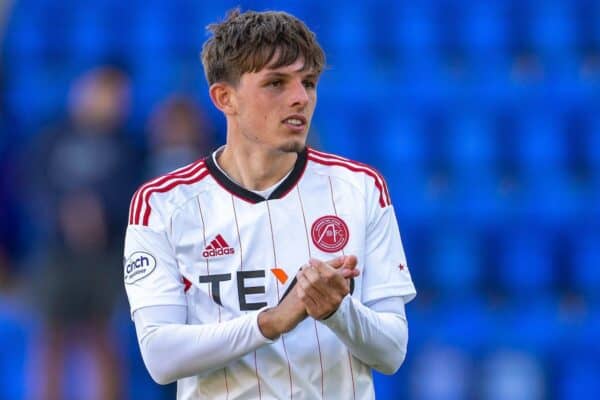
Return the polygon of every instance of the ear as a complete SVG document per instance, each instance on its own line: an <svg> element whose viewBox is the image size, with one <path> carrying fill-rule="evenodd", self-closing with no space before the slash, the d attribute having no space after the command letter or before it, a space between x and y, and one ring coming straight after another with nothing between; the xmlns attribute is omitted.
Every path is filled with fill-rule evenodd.
<svg viewBox="0 0 600 400"><path fill-rule="evenodd" d="M209 94L212 101L215 106L226 115L231 115L236 114L237 108L235 98L235 89L230 85L226 83L221 82L217 82L210 86L209 90Z"/></svg>

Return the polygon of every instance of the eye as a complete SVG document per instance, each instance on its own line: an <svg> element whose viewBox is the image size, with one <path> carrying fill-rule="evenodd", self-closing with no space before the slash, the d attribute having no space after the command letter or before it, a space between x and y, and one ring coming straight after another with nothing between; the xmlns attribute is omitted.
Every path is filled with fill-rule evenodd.
<svg viewBox="0 0 600 400"><path fill-rule="evenodd" d="M303 81L304 86L308 89L314 89L316 87L316 83L314 81L308 80L304 80L306 81Z"/></svg>
<svg viewBox="0 0 600 400"><path fill-rule="evenodd" d="M277 88L283 85L283 81L278 79L277 80L270 81L268 85L272 87Z"/></svg>

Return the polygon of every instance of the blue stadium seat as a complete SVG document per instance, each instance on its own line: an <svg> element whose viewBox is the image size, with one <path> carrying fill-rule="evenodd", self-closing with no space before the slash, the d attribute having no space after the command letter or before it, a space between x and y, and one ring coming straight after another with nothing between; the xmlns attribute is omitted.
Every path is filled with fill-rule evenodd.
<svg viewBox="0 0 600 400"><path fill-rule="evenodd" d="M569 151L562 121L546 113L537 112L522 114L517 124L517 130L515 133L517 162L522 173L526 175L551 169L561 169L566 167Z"/></svg>
<svg viewBox="0 0 600 400"><path fill-rule="evenodd" d="M110 33L113 29L121 29L105 17L97 7L89 8L81 7L75 15L73 23L72 48L73 57L99 62L103 58L108 58L107 55L111 53L111 49L109 41Z"/></svg>
<svg viewBox="0 0 600 400"><path fill-rule="evenodd" d="M344 7L340 7L333 10L327 15L327 25L323 31L323 35L322 39L332 53L337 54L343 54L345 60L348 56L352 59L367 57L369 50L370 37L374 33L370 29L366 18L366 14L363 9L358 3L347 3Z"/></svg>
<svg viewBox="0 0 600 400"><path fill-rule="evenodd" d="M19 2L14 4L12 11L12 17L7 20L5 35L1 49L7 55L3 58L3 62L7 71L18 71L27 64L32 63L38 63L42 58L45 49L44 44L45 39L44 34L38 27L40 21L43 17L41 11L29 2Z"/></svg>
<svg viewBox="0 0 600 400"><path fill-rule="evenodd" d="M571 261L569 266L572 279L576 289L580 293L584 294L591 299L600 300L600 232L587 232L579 230L573 234L572 240L573 242L572 253L569 259Z"/></svg>
<svg viewBox="0 0 600 400"><path fill-rule="evenodd" d="M496 226L504 221L510 212L508 200L502 196L500 179L493 166L481 165L455 172L452 176L447 199L443 204L445 214L467 226L478 228Z"/></svg>
<svg viewBox="0 0 600 400"><path fill-rule="evenodd" d="M354 159L362 159L360 149L361 147L359 138L353 134L353 129L352 122L347 119L339 115L343 113L332 113L326 117L318 118L313 121L313 128L318 134L321 147L324 151L334 151L346 157Z"/></svg>
<svg viewBox="0 0 600 400"><path fill-rule="evenodd" d="M480 168L493 168L498 161L498 146L490 119L486 115L482 114L477 115L472 113L462 115L457 113L449 122L449 132L444 138L444 142L445 156L449 162L450 166L455 172L468 171Z"/></svg>
<svg viewBox="0 0 600 400"><path fill-rule="evenodd" d="M375 155L378 161L384 164L388 164L395 167L389 169L402 173L402 171L424 170L431 157L431 148L428 144L423 117L416 112L408 113L401 113L396 109L386 113L380 114L378 117L379 123L376 130L368 136L378 144L375 148Z"/></svg>
<svg viewBox="0 0 600 400"><path fill-rule="evenodd" d="M581 187L574 178L563 171L558 171L549 168L545 171L538 171L533 175L523 177L520 202L519 206L522 218L526 221L535 224L544 224L552 226L562 226L581 216L581 211L585 205L585 198Z"/></svg>
<svg viewBox="0 0 600 400"><path fill-rule="evenodd" d="M448 229L440 225L431 239L431 246L428 252L430 256L428 268L433 284L439 292L449 295L474 293L478 288L482 275L483 264L482 260L481 247L476 234L457 227L453 229Z"/></svg>
<svg viewBox="0 0 600 400"><path fill-rule="evenodd" d="M577 24L574 17L572 6L573 2L563 1L554 1L552 2L537 2L531 4L530 15L528 26L531 43L536 51L545 54L550 54L554 55L559 54L568 49L576 48L577 42Z"/></svg>
<svg viewBox="0 0 600 400"><path fill-rule="evenodd" d="M501 239L502 244L500 254L498 253L500 269L496 271L498 282L509 294L519 297L527 297L546 292L551 289L557 274L554 257L552 252L553 246L550 237L541 230L536 230L521 228L507 231Z"/></svg>
<svg viewBox="0 0 600 400"><path fill-rule="evenodd" d="M576 354L567 353L562 355L558 364L558 373L556 374L559 378L559 382L556 399L561 400L569 400L573 399L584 400L594 400L600 398L600 381L598 378L600 375L600 367L596 358L585 352L581 352Z"/></svg>
<svg viewBox="0 0 600 400"><path fill-rule="evenodd" d="M64 115L63 109L66 104L67 89L70 77L63 71L54 71L40 66L28 65L21 67L18 74L14 76L7 89L6 100L14 111L19 123L25 127L26 132L36 134L40 124L50 119L58 119Z"/></svg>
<svg viewBox="0 0 600 400"><path fill-rule="evenodd" d="M507 301L494 310L495 328L489 344L491 348L503 348L526 352L541 357L547 357L553 354L561 342L561 327L559 321L559 303L553 294L545 295L539 295L532 291L520 297L513 297L510 293ZM510 269L510 266L501 266L501 268Z"/></svg>
<svg viewBox="0 0 600 400"><path fill-rule="evenodd" d="M509 36L508 32L509 24L505 2L486 2L470 1L461 8L464 15L464 19L458 27L459 29L460 41L464 46L469 58L480 59L498 55L498 53L508 54Z"/></svg>
<svg viewBox="0 0 600 400"><path fill-rule="evenodd" d="M450 293L445 297L441 297L435 308L429 328L433 334L433 341L457 348L476 356L482 354L487 348L495 328L494 322L490 315L488 307L476 292L470 293L460 290ZM443 264L438 268L444 268Z"/></svg>
<svg viewBox="0 0 600 400"><path fill-rule="evenodd" d="M589 116L586 120L586 131L584 147L584 152L586 159L586 161L590 168L591 173L597 175L596 177L600 182L600 117L597 111L595 112L590 112Z"/></svg>
<svg viewBox="0 0 600 400"><path fill-rule="evenodd" d="M22 304L15 303L15 299L8 298L3 295L0 298L0 343L2 343L2 351L0 351L0 398L5 399L24 399L31 395L29 391L31 384L31 377L28 376L28 367L27 363L31 354L29 354L32 346L32 335L34 328L34 323L26 317L28 310L24 310Z"/></svg>
<svg viewBox="0 0 600 400"><path fill-rule="evenodd" d="M591 28L589 32L589 37L586 37L595 48L598 48L600 45L600 26L597 22L600 18L600 5L596 2L586 3L585 12L584 17L588 17L589 27Z"/></svg>
<svg viewBox="0 0 600 400"><path fill-rule="evenodd" d="M136 57L146 57L145 63L150 63L155 60L161 57L166 57L169 53L170 38L169 36L168 21L165 17L167 13L167 3L163 3L152 1L139 8L137 12L131 28L132 42L132 51L136 51Z"/></svg>
<svg viewBox="0 0 600 400"><path fill-rule="evenodd" d="M581 348L590 351L590 349L597 349L592 353L600 360L600 353L597 348L598 337L600 337L600 302L598 299L594 299L585 303L588 308L582 325L578 328L577 334L580 334L580 342Z"/></svg>
<svg viewBox="0 0 600 400"><path fill-rule="evenodd" d="M403 59L407 60L415 56L431 55L437 54L438 48L439 36L437 30L438 26L435 19L435 9L421 2L391 2L398 8L394 16L397 22L393 25L395 28L391 39L399 51L403 53Z"/></svg>

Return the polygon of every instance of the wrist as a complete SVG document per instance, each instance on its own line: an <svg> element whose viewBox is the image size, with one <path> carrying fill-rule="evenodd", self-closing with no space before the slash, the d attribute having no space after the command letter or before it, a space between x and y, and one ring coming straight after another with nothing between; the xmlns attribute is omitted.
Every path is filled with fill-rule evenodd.
<svg viewBox="0 0 600 400"><path fill-rule="evenodd" d="M320 320L320 322L327 324L334 324L338 323L341 318L342 322L345 318L344 315L349 305L348 303L352 301L351 295L347 294L343 299L336 310Z"/></svg>
<svg viewBox="0 0 600 400"><path fill-rule="evenodd" d="M272 340L276 340L283 332L279 322L274 308L267 308L260 312L257 319L259 329L265 338Z"/></svg>

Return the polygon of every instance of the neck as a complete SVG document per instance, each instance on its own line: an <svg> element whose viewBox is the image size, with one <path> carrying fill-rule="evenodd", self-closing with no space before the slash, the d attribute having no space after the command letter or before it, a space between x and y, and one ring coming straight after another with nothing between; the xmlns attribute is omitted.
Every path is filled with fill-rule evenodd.
<svg viewBox="0 0 600 400"><path fill-rule="evenodd" d="M219 166L233 179L242 186L249 190L264 190L272 186L281 180L287 174L291 171L297 159L297 153L265 148L262 144L249 144L233 143L228 136L227 144L222 152L218 157Z"/></svg>

